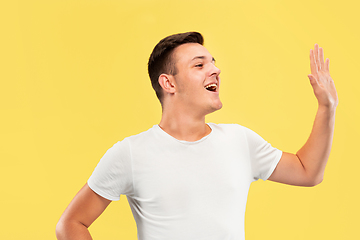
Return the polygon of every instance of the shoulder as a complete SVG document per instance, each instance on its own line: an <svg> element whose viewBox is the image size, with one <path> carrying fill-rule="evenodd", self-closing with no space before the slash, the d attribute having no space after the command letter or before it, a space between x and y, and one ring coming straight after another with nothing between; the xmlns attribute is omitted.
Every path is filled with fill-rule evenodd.
<svg viewBox="0 0 360 240"><path fill-rule="evenodd" d="M156 147L160 145L164 142L164 137L163 137L158 125L154 125L154 126L147 130L138 134L127 137L123 140L124 144L126 144L130 152L139 152L146 151L146 149L150 149Z"/></svg>
<svg viewBox="0 0 360 240"><path fill-rule="evenodd" d="M208 123L209 126L213 129L217 131L220 131L226 133L243 133L249 129L241 125L237 124L222 124Z"/></svg>
<svg viewBox="0 0 360 240"><path fill-rule="evenodd" d="M153 136L156 131L156 125L154 125L154 126L145 131L127 137L122 140L123 141L127 142L131 142L140 140L150 138Z"/></svg>
<svg viewBox="0 0 360 240"><path fill-rule="evenodd" d="M214 130L215 130L216 134L220 134L227 138L236 139L246 139L246 141L251 141L249 142L255 141L257 142L262 140L262 139L257 133L250 129L244 126L237 124L220 124L208 123L210 127Z"/></svg>
<svg viewBox="0 0 360 240"><path fill-rule="evenodd" d="M129 151L131 143L142 141L145 139L149 139L151 138L150 136L153 128L150 128L149 130L142 132L138 134L127 137L122 140L120 140L117 142L111 147L106 151L106 155L109 156L113 156L118 154L121 153L123 154Z"/></svg>
<svg viewBox="0 0 360 240"><path fill-rule="evenodd" d="M222 141L226 141L237 142L245 143L246 139L247 139L246 128L238 124L220 124L208 123L208 124L212 129L213 131L212 136L213 134L216 139L222 139Z"/></svg>

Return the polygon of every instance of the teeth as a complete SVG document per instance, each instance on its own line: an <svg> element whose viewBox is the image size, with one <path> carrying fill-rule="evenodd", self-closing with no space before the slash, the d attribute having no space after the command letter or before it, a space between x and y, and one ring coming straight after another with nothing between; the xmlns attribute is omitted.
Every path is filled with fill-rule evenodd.
<svg viewBox="0 0 360 240"><path fill-rule="evenodd" d="M204 87L207 89L208 89L212 87L215 87L216 89L217 85L215 84L210 84Z"/></svg>

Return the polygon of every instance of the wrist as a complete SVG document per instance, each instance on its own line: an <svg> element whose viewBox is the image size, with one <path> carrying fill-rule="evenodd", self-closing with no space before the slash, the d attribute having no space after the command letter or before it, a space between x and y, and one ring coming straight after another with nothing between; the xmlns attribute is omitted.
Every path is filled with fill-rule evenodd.
<svg viewBox="0 0 360 240"><path fill-rule="evenodd" d="M318 107L318 112L321 113L322 113L328 116L329 117L334 117L336 112L336 106L334 105L323 105L319 104Z"/></svg>
<svg viewBox="0 0 360 240"><path fill-rule="evenodd" d="M328 99L325 101L321 100L323 99L318 99L318 107L325 110L333 112L335 112L337 105L338 107L338 102L337 98L335 99Z"/></svg>

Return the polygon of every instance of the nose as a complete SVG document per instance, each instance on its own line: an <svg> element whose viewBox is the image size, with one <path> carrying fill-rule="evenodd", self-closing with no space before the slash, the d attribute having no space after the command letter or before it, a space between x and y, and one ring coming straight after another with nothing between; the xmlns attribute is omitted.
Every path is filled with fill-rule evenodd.
<svg viewBox="0 0 360 240"><path fill-rule="evenodd" d="M217 66L216 68L215 64L212 65L211 74L209 75L214 76L212 75L217 76L221 73L221 71Z"/></svg>

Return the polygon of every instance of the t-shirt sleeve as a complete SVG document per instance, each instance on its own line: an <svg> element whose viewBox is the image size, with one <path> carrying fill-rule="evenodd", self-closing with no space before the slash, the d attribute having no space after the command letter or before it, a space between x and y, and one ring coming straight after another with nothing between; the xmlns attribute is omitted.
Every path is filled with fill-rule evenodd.
<svg viewBox="0 0 360 240"><path fill-rule="evenodd" d="M259 179L266 180L269 178L275 169L282 155L282 151L279 150L271 146L271 144L266 141L260 136L256 133L250 129L244 128L245 129L248 145L252 171L252 174L255 181Z"/></svg>
<svg viewBox="0 0 360 240"><path fill-rule="evenodd" d="M88 180L88 186L95 192L101 196L107 199L114 201L119 200L121 194L126 195L132 193L133 189L132 177L131 156L128 142L125 138L123 141L120 141L113 145L103 156Z"/></svg>

